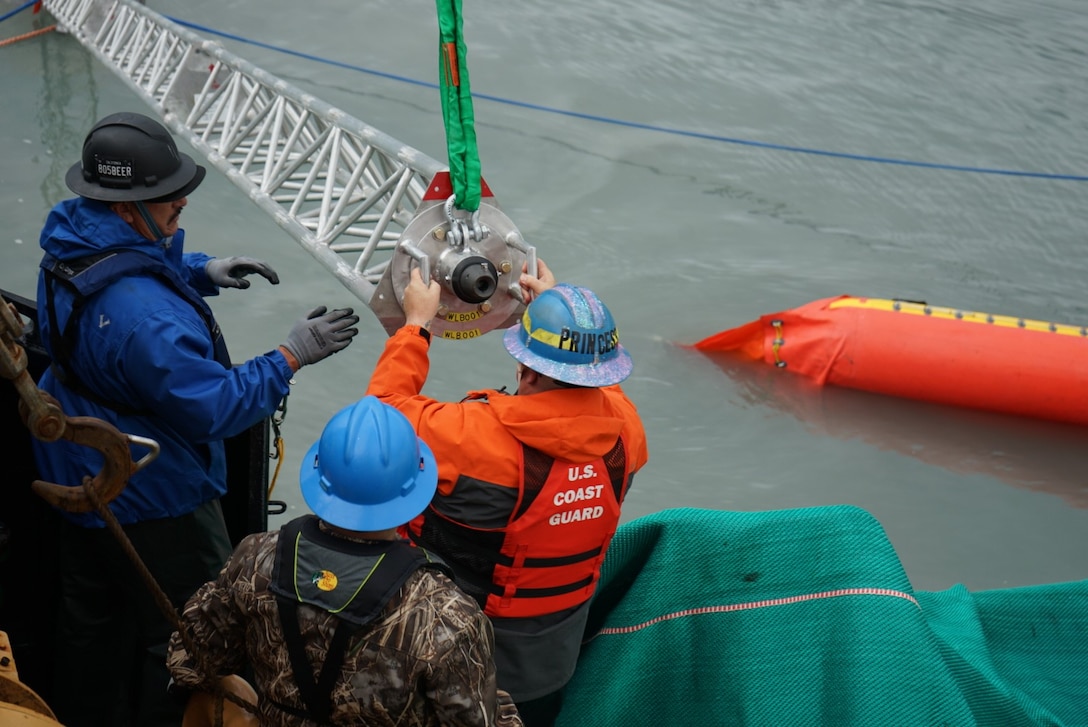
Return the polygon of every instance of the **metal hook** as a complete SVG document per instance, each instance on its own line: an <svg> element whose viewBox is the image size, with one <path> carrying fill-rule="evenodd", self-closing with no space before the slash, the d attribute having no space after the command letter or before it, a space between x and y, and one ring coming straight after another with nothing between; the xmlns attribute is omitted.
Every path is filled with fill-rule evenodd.
<svg viewBox="0 0 1088 727"><path fill-rule="evenodd" d="M84 477L83 486L93 488L99 501L105 504L116 498L123 490L131 476L151 463L161 451L156 440L123 433L106 421L91 417L65 417L65 426L61 437L77 444L94 448L103 455L103 466L94 477ZM51 505L72 513L83 513L92 511L96 508L83 488L66 486L41 480L35 480L32 484L32 489ZM131 459L130 444L148 448L148 453L135 463ZM43 392L44 397L52 398Z"/></svg>
<svg viewBox="0 0 1088 727"><path fill-rule="evenodd" d="M0 375L12 381L20 397L19 410L23 420L33 436L41 441L52 442L62 438L81 445L93 447L104 455L103 467L93 478L85 477L83 485L92 487L101 502L108 503L123 490L132 474L142 469L159 455L159 445L155 440L122 433L110 423L93 417L67 417L56 399L37 388L27 370L27 352L15 341L23 332L22 320L13 305L2 300L0 311ZM94 509L86 492L79 487L67 487L39 480L32 483L32 489L50 504L70 512L88 512ZM130 444L146 447L149 452L136 463L131 460Z"/></svg>

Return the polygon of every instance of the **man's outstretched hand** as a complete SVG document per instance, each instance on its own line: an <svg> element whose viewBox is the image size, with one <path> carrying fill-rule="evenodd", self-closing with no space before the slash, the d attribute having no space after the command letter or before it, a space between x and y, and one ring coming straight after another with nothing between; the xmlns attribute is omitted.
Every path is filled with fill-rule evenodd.
<svg viewBox="0 0 1088 727"><path fill-rule="evenodd" d="M326 306L319 306L311 311L306 317L295 324L289 333L284 346L300 367L318 362L347 347L359 329L352 327L359 322L359 316L354 315L352 308L337 309L327 312Z"/></svg>
<svg viewBox="0 0 1088 727"><path fill-rule="evenodd" d="M232 256L224 258L214 258L208 261L205 266L205 271L210 281L220 287L228 287L242 289L250 288L251 282L246 280L245 276L255 273L267 279L271 284L275 285L279 283L279 276L269 265L262 261L251 257L239 256Z"/></svg>

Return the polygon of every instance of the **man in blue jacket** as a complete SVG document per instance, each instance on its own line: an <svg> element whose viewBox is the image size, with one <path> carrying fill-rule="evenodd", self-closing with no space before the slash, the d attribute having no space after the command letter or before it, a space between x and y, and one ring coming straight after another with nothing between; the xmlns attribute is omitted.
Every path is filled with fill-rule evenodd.
<svg viewBox="0 0 1088 727"><path fill-rule="evenodd" d="M239 434L274 412L285 395L294 372L349 346L359 319L350 308L329 311L319 306L290 330L283 345L237 366L232 365L218 325L204 299L225 287L247 289L249 273L279 283L275 270L257 259L242 257L217 258L184 251L184 231L177 226L189 194L202 182L206 170L178 150L168 131L155 120L137 113L115 113L98 122L85 139L81 161L69 169L65 183L79 197L61 202L50 212L39 241L44 252L38 287L39 325L53 364L38 383L70 415L93 416L112 423L123 432L156 440L162 449L157 459L135 474L110 507L145 565L177 608L202 584L215 577L232 550L218 500L227 491L224 439ZM94 512L82 514L65 513L61 539L61 599L52 705L64 725L179 725L181 710L166 694L165 648L173 628L156 606L133 566ZM64 441L34 444L41 479L75 487L102 468L99 452Z"/></svg>

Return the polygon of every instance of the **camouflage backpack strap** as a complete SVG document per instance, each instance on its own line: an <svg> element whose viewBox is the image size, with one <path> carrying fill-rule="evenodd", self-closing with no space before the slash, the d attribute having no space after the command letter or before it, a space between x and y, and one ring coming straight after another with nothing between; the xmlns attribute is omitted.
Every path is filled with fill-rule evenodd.
<svg viewBox="0 0 1088 727"><path fill-rule="evenodd" d="M298 620L298 602L290 602L278 598L280 621L289 656L294 679L307 710L303 711L275 702L277 707L294 715L318 722L323 725L331 725L330 718L332 709L331 696L336 679L340 672L350 638L360 627L342 621L338 623L328 649L326 660L316 680L306 652Z"/></svg>

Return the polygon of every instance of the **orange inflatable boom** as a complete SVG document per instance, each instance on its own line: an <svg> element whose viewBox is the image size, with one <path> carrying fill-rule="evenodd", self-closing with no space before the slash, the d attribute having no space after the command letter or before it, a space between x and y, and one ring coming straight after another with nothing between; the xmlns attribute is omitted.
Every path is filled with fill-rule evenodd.
<svg viewBox="0 0 1088 727"><path fill-rule="evenodd" d="M693 345L703 352L740 351L749 356L823 383L903 397L1071 423L1088 425L1088 333L1087 328L950 309L903 301L842 296L815 301L794 309L762 316L759 320L716 334Z"/></svg>

